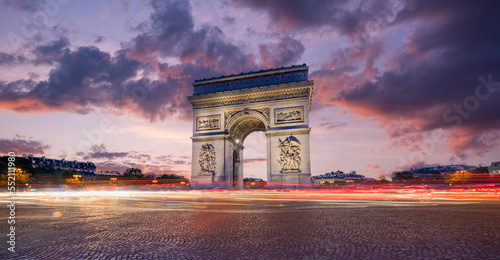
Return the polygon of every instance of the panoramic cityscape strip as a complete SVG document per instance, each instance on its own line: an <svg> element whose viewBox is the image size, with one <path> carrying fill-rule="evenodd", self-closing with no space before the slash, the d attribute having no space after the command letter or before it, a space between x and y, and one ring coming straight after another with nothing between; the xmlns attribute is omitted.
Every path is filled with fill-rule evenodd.
<svg viewBox="0 0 500 260"><path fill-rule="evenodd" d="M500 254L500 55L500 2L492 0L477 2L462 0L419 1L415 0L281 1L241 0L111 0L107 1L31 0L0 0L0 185L0 229L5 239L0 248L0 259L497 259Z"/></svg>

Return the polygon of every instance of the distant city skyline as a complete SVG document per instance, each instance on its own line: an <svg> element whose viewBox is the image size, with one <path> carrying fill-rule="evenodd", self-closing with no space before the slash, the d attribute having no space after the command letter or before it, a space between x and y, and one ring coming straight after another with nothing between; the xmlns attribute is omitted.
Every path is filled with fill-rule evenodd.
<svg viewBox="0 0 500 260"><path fill-rule="evenodd" d="M500 6L497 1L396 1L374 0L340 1L242 1L236 0L208 2L199 0L145 1L46 1L43 6L36 1L3 0L0 6L0 153L15 151L19 157L23 154L95 162L98 171L115 170L122 172L129 167L140 167L145 173L190 175L192 122L192 109L185 98L193 93L193 80L305 63L309 66L309 79L315 81L310 115L312 176L339 170L346 172L355 171L367 177L390 176L395 171L435 165L464 164L487 166L500 160L500 18L496 13ZM244 177L266 178L265 135L261 132L251 133L244 143Z"/></svg>

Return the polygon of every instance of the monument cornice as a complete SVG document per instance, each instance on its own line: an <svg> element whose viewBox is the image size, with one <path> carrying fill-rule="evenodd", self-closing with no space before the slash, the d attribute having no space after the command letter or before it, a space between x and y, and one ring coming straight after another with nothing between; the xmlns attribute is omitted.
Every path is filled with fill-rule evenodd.
<svg viewBox="0 0 500 260"><path fill-rule="evenodd" d="M309 127L307 128L302 128L290 129L278 130L274 130L266 131L265 134L267 136L275 136L287 134L309 134L311 130L311 128Z"/></svg>
<svg viewBox="0 0 500 260"><path fill-rule="evenodd" d="M304 66L297 66L295 67L291 67L279 70L278 71L274 70L270 70L262 72L254 72L238 75L221 77L217 78L204 80L196 81L192 83L193 86L197 86L207 84L219 82L224 82L242 79L271 75L278 73L276 72L283 73L307 70L305 71L308 71L308 67Z"/></svg>
<svg viewBox="0 0 500 260"><path fill-rule="evenodd" d="M233 140L234 142L234 138L231 135L227 134L219 134L217 135L203 135L195 136L191 137L192 140L201 141L205 141L222 140Z"/></svg>
<svg viewBox="0 0 500 260"><path fill-rule="evenodd" d="M236 90L214 93L192 96L188 97L188 101L192 104L193 108L197 109L215 107L233 105L245 104L277 100L307 97L310 101L312 94L312 89L313 81L305 81L301 82L267 86L255 88Z"/></svg>

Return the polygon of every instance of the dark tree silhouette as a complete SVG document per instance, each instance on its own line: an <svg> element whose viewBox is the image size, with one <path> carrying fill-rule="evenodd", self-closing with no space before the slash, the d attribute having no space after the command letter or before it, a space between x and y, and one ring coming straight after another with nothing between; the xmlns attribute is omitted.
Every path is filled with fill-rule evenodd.
<svg viewBox="0 0 500 260"><path fill-rule="evenodd" d="M138 168L129 168L123 173L123 177L131 177L142 178L143 176L142 170Z"/></svg>

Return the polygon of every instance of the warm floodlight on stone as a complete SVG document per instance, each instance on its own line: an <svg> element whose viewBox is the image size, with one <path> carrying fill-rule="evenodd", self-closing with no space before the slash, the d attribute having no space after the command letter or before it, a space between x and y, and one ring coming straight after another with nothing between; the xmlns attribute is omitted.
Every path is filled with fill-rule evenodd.
<svg viewBox="0 0 500 260"><path fill-rule="evenodd" d="M285 67L214 78L197 80L193 83L194 91L193 95L187 98L193 107L192 166L192 187L209 187L242 188L243 184L243 160L244 140L251 133L255 131L262 131L266 133L267 161L267 173L268 187L287 187L292 188L310 186L311 180L309 138L310 133L309 116L313 85L313 81L308 81L308 67L304 64L296 66Z"/></svg>

